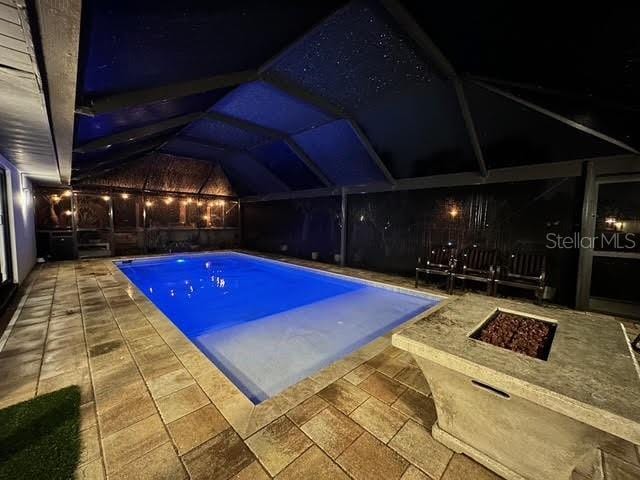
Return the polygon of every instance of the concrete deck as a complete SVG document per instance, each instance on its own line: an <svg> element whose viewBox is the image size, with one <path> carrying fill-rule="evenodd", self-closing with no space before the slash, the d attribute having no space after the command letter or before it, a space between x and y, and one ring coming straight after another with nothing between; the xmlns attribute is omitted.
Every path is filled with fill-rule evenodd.
<svg viewBox="0 0 640 480"><path fill-rule="evenodd" d="M72 384L82 387L82 456L77 478L184 478L209 479L312 478L486 480L498 478L475 462L444 447L432 439L430 429L436 417L427 382L410 356L390 345L390 335L381 338L256 407L115 268L111 259L45 264L32 272L9 334L0 353L0 408ZM614 444L602 454L602 468L608 479L640 478L640 451L631 444ZM410 279L290 259L296 263L412 288ZM602 472L582 472L595 478Z"/></svg>

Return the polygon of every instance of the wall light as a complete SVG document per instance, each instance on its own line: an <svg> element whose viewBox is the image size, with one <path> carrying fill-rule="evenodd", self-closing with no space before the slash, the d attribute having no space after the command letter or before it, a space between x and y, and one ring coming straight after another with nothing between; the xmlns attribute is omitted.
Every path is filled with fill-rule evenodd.
<svg viewBox="0 0 640 480"><path fill-rule="evenodd" d="M127 193L122 193L121 195L122 199L126 199L125 200L129 198L129 194Z"/></svg>
<svg viewBox="0 0 640 480"><path fill-rule="evenodd" d="M74 213L70 210L66 210L65 212L64 210L64 214L67 216L70 216Z"/></svg>
<svg viewBox="0 0 640 480"><path fill-rule="evenodd" d="M458 209L456 207L452 207L449 212L450 216L453 218L457 217L459 213Z"/></svg>
<svg viewBox="0 0 640 480"><path fill-rule="evenodd" d="M173 201L174 200L173 197L167 197L164 201L167 205L171 204Z"/></svg>
<svg viewBox="0 0 640 480"><path fill-rule="evenodd" d="M148 207L149 207L153 206L153 202L148 200L145 202L145 206Z"/></svg>
<svg viewBox="0 0 640 480"><path fill-rule="evenodd" d="M197 204L197 206L202 206L203 204L203 202L202 201L198 201Z"/></svg>
<svg viewBox="0 0 640 480"><path fill-rule="evenodd" d="M102 198L104 201L108 201L112 198L111 197L107 195L103 195L105 196L102 196Z"/></svg>
<svg viewBox="0 0 640 480"><path fill-rule="evenodd" d="M71 190L67 190L62 193L63 198L64 197L68 197L72 196L72 192Z"/></svg>

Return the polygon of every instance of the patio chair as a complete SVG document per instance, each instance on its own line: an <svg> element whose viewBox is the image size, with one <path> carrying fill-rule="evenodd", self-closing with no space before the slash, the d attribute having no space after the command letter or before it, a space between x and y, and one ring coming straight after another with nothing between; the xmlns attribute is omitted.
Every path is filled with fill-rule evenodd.
<svg viewBox="0 0 640 480"><path fill-rule="evenodd" d="M456 279L461 280L465 289L467 281L479 282L486 284L487 295L491 295L493 288L493 283L495 276L495 272L497 256L497 249L483 249L475 245L471 248L465 250L459 258L458 264L460 268L452 273L452 288Z"/></svg>
<svg viewBox="0 0 640 480"><path fill-rule="evenodd" d="M419 274L421 273L425 274L425 279L430 275L440 276L445 278L445 289L450 292L451 272L455 266L456 261L454 251L451 246L439 246L431 249L428 254L424 263L422 257L418 258L418 264L415 270L415 287L418 288Z"/></svg>
<svg viewBox="0 0 640 480"><path fill-rule="evenodd" d="M534 291L536 302L541 304L546 283L546 276L547 258L545 254L539 253L515 253L510 255L507 264L497 268L496 277L494 280L494 295L496 295L499 286L507 286Z"/></svg>

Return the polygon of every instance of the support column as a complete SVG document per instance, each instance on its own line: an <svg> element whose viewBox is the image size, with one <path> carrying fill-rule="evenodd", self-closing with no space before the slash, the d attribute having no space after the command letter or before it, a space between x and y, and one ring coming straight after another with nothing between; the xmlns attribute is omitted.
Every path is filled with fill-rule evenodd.
<svg viewBox="0 0 640 480"><path fill-rule="evenodd" d="M340 249L340 265L345 267L346 261L347 239L347 194L344 186L341 190L341 226Z"/></svg>
<svg viewBox="0 0 640 480"><path fill-rule="evenodd" d="M595 181L594 165L592 161L587 161L586 166L585 185L583 202L580 234L582 238L592 236L595 230L596 210L596 201L597 187ZM588 309L593 257L593 249L590 244L585 248L579 247L579 259L577 280L576 303L576 308L582 310Z"/></svg>

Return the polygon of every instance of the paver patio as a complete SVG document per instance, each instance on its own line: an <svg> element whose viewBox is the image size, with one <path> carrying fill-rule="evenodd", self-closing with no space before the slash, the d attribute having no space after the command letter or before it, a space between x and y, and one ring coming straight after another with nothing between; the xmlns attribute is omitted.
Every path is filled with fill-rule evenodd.
<svg viewBox="0 0 640 480"><path fill-rule="evenodd" d="M411 357L390 345L389 334L256 407L120 273L110 260L94 260L41 265L32 272L8 339L0 353L0 406L5 406L75 383L82 390L82 456L76 477L89 479L112 478L216 479L310 478L486 480L499 478L469 458L456 454L431 438L429 429L437 417L428 386ZM630 444L619 443L607 446L593 470L574 474L575 478L640 479L640 449ZM410 279L300 261L294 262L409 287Z"/></svg>

